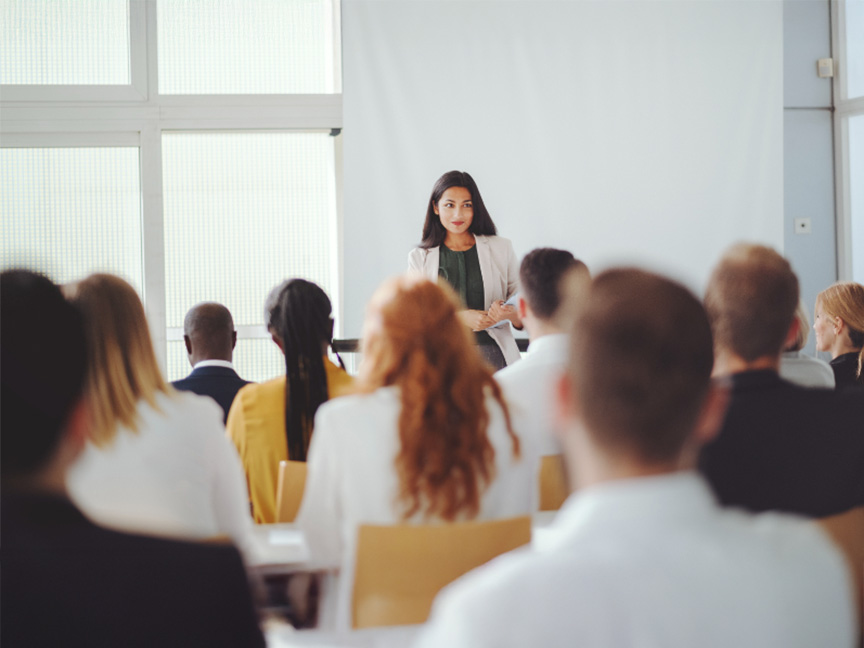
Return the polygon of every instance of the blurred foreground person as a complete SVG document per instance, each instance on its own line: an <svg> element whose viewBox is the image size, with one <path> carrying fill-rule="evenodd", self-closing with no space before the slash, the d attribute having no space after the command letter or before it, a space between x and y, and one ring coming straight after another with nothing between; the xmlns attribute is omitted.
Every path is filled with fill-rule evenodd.
<svg viewBox="0 0 864 648"><path fill-rule="evenodd" d="M3 347L0 356L2 455L2 496L0 528L3 566L0 576L0 630L4 646L49 646L111 648L118 646L263 646L240 555L231 546L201 545L126 534L94 526L67 498L65 475L85 446L89 433L89 417L82 391L87 370L85 338L81 317L47 278L25 271L8 271L0 275L0 338Z"/></svg>
<svg viewBox="0 0 864 648"><path fill-rule="evenodd" d="M88 342L89 364L85 394L91 418L86 451L69 473L68 486L73 501L90 517L101 524L124 531L200 540L226 534L248 556L251 550L252 523L248 510L248 494L237 452L225 437L221 410L213 400L185 392L177 392L165 382L156 359L142 303L132 286L117 276L97 273L64 290L82 315Z"/></svg>
<svg viewBox="0 0 864 648"><path fill-rule="evenodd" d="M519 438L513 430L501 391L474 345L470 331L459 321L457 300L453 291L421 277L405 277L385 283L372 297L366 314L358 395L346 396L320 406L309 453L307 483L297 522L304 532L313 559L342 562L338 622L345 624L353 579L354 542L359 524L388 524L408 522L483 520L530 514L535 496L537 454L533 441Z"/></svg>
<svg viewBox="0 0 864 648"><path fill-rule="evenodd" d="M217 402L223 411L223 422L226 420L232 403L238 391L250 382L241 378L234 369L232 362L237 336L230 311L221 304L213 302L204 302L196 305L188 311L184 319L184 341L188 358L193 370L186 378L173 382L172 386L177 390L188 391L211 398Z"/></svg>
<svg viewBox="0 0 864 648"><path fill-rule="evenodd" d="M784 380L777 374L783 347L796 337L798 325L794 315L799 299L798 280L787 260L769 247L741 243L729 249L714 268L706 289L705 304L713 330L716 355L714 375L731 381L731 397L728 412L718 437L703 448L698 465L723 505L743 507L754 512L773 510L818 517L831 516L864 505L864 391L803 388Z"/></svg>
<svg viewBox="0 0 864 648"><path fill-rule="evenodd" d="M594 279L572 334L569 371L558 390L563 421L562 446L578 488L560 511L542 545L519 550L492 561L445 589L436 601L429 624L417 642L424 648L563 646L702 648L851 648L854 631L850 587L843 560L822 532L808 522L780 515L755 516L719 508L706 484L693 470L696 449L715 432L722 419L727 394L710 381L713 357L710 327L700 302L682 286L641 270L609 270Z"/></svg>

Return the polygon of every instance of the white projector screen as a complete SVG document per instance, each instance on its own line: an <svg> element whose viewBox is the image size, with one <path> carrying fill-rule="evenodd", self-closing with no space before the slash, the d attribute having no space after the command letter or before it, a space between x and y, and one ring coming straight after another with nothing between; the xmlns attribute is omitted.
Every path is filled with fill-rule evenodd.
<svg viewBox="0 0 864 648"><path fill-rule="evenodd" d="M360 336L365 303L382 279L405 271L408 251L418 243L432 183L444 172L455 169L471 172L501 235L511 239L519 257L537 246L568 248L595 271L618 263L638 264L661 270L699 290L722 249L739 240L756 240L783 250L782 104L782 3L776 0L584 1L343 0L344 148L344 301L343 336Z"/></svg>

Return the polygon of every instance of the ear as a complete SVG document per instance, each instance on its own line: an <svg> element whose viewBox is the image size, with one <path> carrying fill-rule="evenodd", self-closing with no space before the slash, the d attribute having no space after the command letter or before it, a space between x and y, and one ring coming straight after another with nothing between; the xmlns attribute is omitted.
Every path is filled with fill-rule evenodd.
<svg viewBox="0 0 864 648"><path fill-rule="evenodd" d="M232 330L232 350L236 348L237 338L237 333L235 329L233 332Z"/></svg>
<svg viewBox="0 0 864 648"><path fill-rule="evenodd" d="M581 417L581 409L579 399L570 376L566 372L561 374L557 381L555 391L555 407L554 418L556 423L555 427L559 434L562 434L570 422Z"/></svg>
<svg viewBox="0 0 864 648"><path fill-rule="evenodd" d="M834 319L834 330L836 335L841 335L846 327L845 321L841 317L837 316Z"/></svg>
<svg viewBox="0 0 864 648"><path fill-rule="evenodd" d="M284 355L284 349L283 344L281 340L275 333L271 333L271 338L273 341L279 348L283 353Z"/></svg>
<svg viewBox="0 0 864 648"><path fill-rule="evenodd" d="M82 397L71 411L66 423L64 435L64 439L76 457L83 449L89 437L89 433L91 425L91 417L90 412L84 397Z"/></svg>
<svg viewBox="0 0 864 648"><path fill-rule="evenodd" d="M524 298L520 297L518 300L518 308L519 314L521 319L525 319L528 312L528 308L527 303Z"/></svg>
<svg viewBox="0 0 864 648"><path fill-rule="evenodd" d="M192 354L192 349L191 340L189 336L188 335L184 335L183 337L186 350L187 350L187 355L191 356Z"/></svg>
<svg viewBox="0 0 864 648"><path fill-rule="evenodd" d="M730 398L730 392L728 384L724 381L712 380L694 429L693 436L700 446L704 445L714 439L722 428Z"/></svg>
<svg viewBox="0 0 864 648"><path fill-rule="evenodd" d="M800 328L799 318L795 317L790 325L783 347L784 350L788 349L795 344Z"/></svg>

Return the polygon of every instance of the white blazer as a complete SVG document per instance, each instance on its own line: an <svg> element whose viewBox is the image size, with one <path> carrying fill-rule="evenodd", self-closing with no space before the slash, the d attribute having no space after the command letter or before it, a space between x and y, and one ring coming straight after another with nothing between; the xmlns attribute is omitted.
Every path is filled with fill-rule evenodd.
<svg viewBox="0 0 864 648"><path fill-rule="evenodd" d="M491 236L475 235L476 244L483 282L485 303L483 308L488 309L494 301L501 300L506 301L518 291L518 262L510 240L499 236ZM417 247L409 253L409 272L418 273L434 281L438 279L439 259L439 247L425 249ZM499 346L509 366L521 358L511 327L509 323L502 326L485 330Z"/></svg>

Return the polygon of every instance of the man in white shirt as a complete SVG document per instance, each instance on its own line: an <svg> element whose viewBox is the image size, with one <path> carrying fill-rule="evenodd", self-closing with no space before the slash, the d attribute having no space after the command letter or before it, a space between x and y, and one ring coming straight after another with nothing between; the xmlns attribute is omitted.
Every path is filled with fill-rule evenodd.
<svg viewBox="0 0 864 648"><path fill-rule="evenodd" d="M210 397L219 404L223 411L223 425L227 420L229 411L238 390L250 382L241 378L234 369L232 361L237 338L232 316L227 308L221 304L213 302L204 302L196 305L189 310L184 319L184 342L187 350L188 358L193 370L186 378L173 382L172 386L176 389Z"/></svg>
<svg viewBox="0 0 864 648"><path fill-rule="evenodd" d="M446 588L434 605L429 624L418 637L419 647L583 646L661 648L767 648L852 647L854 629L850 581L842 558L824 534L810 522L777 514L753 515L719 508L706 484L693 469L698 447L714 434L722 421L727 399L725 388L710 382L713 359L711 331L702 305L684 286L636 269L606 271L594 280L572 331L568 372L558 388L564 454L579 490L568 498L543 543L500 557Z"/></svg>
<svg viewBox="0 0 864 648"><path fill-rule="evenodd" d="M562 451L553 428L554 396L557 383L566 368L568 337L566 331L567 324L561 297L563 284L585 286L590 279L587 267L567 251L541 247L530 252L522 260L520 268L521 291L518 306L521 318L531 340L527 357L497 372L494 376L503 389L516 425L523 436L529 434L539 439L540 455L557 455Z"/></svg>

